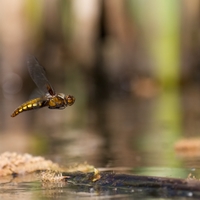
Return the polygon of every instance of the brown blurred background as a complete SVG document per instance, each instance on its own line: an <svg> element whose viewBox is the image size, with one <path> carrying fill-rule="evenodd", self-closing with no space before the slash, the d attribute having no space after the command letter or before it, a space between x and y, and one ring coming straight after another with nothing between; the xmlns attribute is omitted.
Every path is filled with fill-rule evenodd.
<svg viewBox="0 0 200 200"><path fill-rule="evenodd" d="M97 166L124 166L159 165L182 166L182 160L177 160L177 156L174 152L174 145L179 138L187 136L198 136L200 125L200 69L199 48L200 2L196 0L153 0L149 1L144 0L41 0L0 0L0 83L1 87L0 100L0 152L9 151L27 152L40 155L53 156L56 161L63 162L63 158L68 162L81 162L86 161ZM63 110L51 110L46 108L22 113L14 118L9 117L15 108L32 97L42 96L35 91L36 87L29 76L25 62L27 53L37 57L42 66L46 69L48 78L57 92L74 95L77 99L74 105Z"/></svg>

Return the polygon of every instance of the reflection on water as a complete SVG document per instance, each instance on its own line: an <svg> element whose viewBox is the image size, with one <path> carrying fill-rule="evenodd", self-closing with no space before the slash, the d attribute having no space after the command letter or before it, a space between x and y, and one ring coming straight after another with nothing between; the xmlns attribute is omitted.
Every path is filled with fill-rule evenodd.
<svg viewBox="0 0 200 200"><path fill-rule="evenodd" d="M141 140L142 147L141 148L142 151L146 151L145 159L147 162L147 167L150 163L150 165L174 166L178 167L182 165L176 157L174 150L174 146L177 141L180 137L182 133L182 112L180 104L180 95L178 90L167 91L163 91L159 97L155 100L151 115L151 125L150 125L147 133L143 135L143 137ZM157 159L151 159L156 155Z"/></svg>
<svg viewBox="0 0 200 200"><path fill-rule="evenodd" d="M52 135L47 126L47 131L41 132L41 130L44 130L45 124L42 127L42 122L31 131L30 134L26 133L24 137L22 134L11 134L1 135L1 152L14 149L18 144L22 147L24 142L26 146L26 152L49 157L55 161L65 165L69 165L86 161L96 167L136 167L140 166L145 167L154 166L173 167L181 167L190 166L189 162L195 163L197 167L199 163L197 156L193 160L190 156L189 161L184 161L188 158L179 157L174 150L174 144L190 129L186 119L189 119L191 126L191 118L184 117L185 111L188 104L191 108L191 103L183 104L182 108L180 103L184 98L176 91L170 91L150 98L134 97L115 97L109 98L101 104L96 103L96 107L89 111L86 108L81 115L87 123L84 123L80 126L67 127L58 124L59 128L55 127ZM17 141L15 145L9 143L13 140ZM184 97L191 98L191 92L190 95L184 95ZM65 112L59 112L55 115L63 114ZM183 117L186 122L183 126ZM48 113L52 113L52 111L47 110ZM188 129L184 129L186 124ZM197 94L195 97L200 98Z"/></svg>
<svg viewBox="0 0 200 200"><path fill-rule="evenodd" d="M90 129L82 131L83 132L73 134L73 137L68 135L65 136L71 138L71 143L67 144L68 147L66 152L70 153L70 149L72 150L71 154L74 155L74 151L78 151L80 149L77 155L88 161L96 166L107 167L118 167L122 166L127 167L132 167L140 165L145 166L179 166L179 161L176 162L174 151L174 144L180 133L180 116L181 116L178 98L174 93L157 98L150 99L134 98L111 99L103 104L104 105L96 104L98 105L95 111L92 115L96 120L95 126L90 127ZM165 109L159 109L163 107Z"/></svg>
<svg viewBox="0 0 200 200"><path fill-rule="evenodd" d="M39 147L43 146L43 155L59 163L67 166L86 161L90 164L98 167L115 170L119 169L123 172L141 175L149 175L169 177L186 178L190 172L191 174L198 178L200 174L199 170L195 168L199 166L200 161L199 157L182 157L176 154L174 150L174 144L179 138L182 133L183 126L181 122L184 110L180 105L180 94L172 92L149 98L141 98L137 97L125 98L116 98L110 99L98 107L88 113L88 121L93 122L86 124L79 129L75 128L67 130L66 134L59 132L47 138L47 134L34 135L30 136L36 141L32 148L32 153L37 151ZM55 199L94 198L96 199L99 194L90 189L82 190L75 188L70 188L65 184L54 185L49 188L45 187L38 181L30 179L25 179L17 183L17 179L10 179L0 184L0 196L9 199L14 198L27 199L29 198L34 199ZM145 197L141 191L135 191L130 197ZM106 196L114 195L114 193L104 193L100 195ZM124 195L116 193L118 198L124 199Z"/></svg>
<svg viewBox="0 0 200 200"><path fill-rule="evenodd" d="M183 101L183 97L176 91L170 91L154 97L155 98L141 98L137 97L127 98L116 98L110 99L101 105L97 103L97 108L90 112L89 119L94 123L80 130L72 131L61 137L56 141L54 139L53 152L60 156L64 156L65 164L72 162L82 162L87 161L97 167L139 167L137 166L147 167L151 166L174 167L183 168L189 166L197 167L199 163L197 157L188 159L187 157L183 158L176 154L174 147L175 143L180 139L187 130L184 130L183 121L184 113L187 108L181 106L181 101ZM63 162L63 159L57 157L58 161ZM188 164L192 161L193 165Z"/></svg>

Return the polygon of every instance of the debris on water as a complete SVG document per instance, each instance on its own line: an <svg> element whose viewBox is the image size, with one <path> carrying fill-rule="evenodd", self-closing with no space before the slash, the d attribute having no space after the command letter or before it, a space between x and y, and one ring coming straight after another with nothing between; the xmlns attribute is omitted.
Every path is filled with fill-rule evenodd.
<svg viewBox="0 0 200 200"><path fill-rule="evenodd" d="M175 150L177 154L183 157L193 157L200 156L200 138L188 138L190 139L186 138L188 139L184 139L177 141L177 143L175 145Z"/></svg>
<svg viewBox="0 0 200 200"><path fill-rule="evenodd" d="M15 152L7 152L0 154L0 176L15 175L29 173L34 172L40 170L59 170L60 168L58 164L51 162L53 161L47 160L40 156L33 156L29 154L25 153L26 154L19 154Z"/></svg>
<svg viewBox="0 0 200 200"><path fill-rule="evenodd" d="M187 178L188 182L190 180L197 180L195 176L194 176L190 173Z"/></svg>
<svg viewBox="0 0 200 200"><path fill-rule="evenodd" d="M50 170L51 171L44 171L40 173L40 175L41 181L46 183L49 182L54 183L61 182L64 178L68 178L66 176L62 176L62 173L60 172L58 172Z"/></svg>
<svg viewBox="0 0 200 200"><path fill-rule="evenodd" d="M92 166L86 163L81 164L77 164L73 166L71 166L67 168L61 167L56 163L52 162L51 160L47 160L43 157L39 156L33 156L29 154L25 153L26 154L21 154L14 152L7 152L0 154L0 177L4 176L13 175L20 175L34 172L39 171L43 171L42 174L41 174L45 182L47 179L52 180L60 179L60 177L58 174L64 171L67 172L72 172L79 171L87 173L88 172L95 172L94 175L94 181L99 179L99 175L98 170L97 170Z"/></svg>

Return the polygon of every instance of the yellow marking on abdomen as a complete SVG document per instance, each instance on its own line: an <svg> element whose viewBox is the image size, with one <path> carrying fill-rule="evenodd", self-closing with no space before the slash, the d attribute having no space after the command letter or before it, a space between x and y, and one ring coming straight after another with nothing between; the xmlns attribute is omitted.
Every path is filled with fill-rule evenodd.
<svg viewBox="0 0 200 200"><path fill-rule="evenodd" d="M24 103L15 110L11 116L12 117L14 117L20 113L24 111L26 111L38 108L42 106L42 102L41 98L38 98L34 99Z"/></svg>
<svg viewBox="0 0 200 200"><path fill-rule="evenodd" d="M27 106L23 106L23 110L27 110Z"/></svg>
<svg viewBox="0 0 200 200"><path fill-rule="evenodd" d="M28 108L32 108L32 104L28 104L27 106Z"/></svg>

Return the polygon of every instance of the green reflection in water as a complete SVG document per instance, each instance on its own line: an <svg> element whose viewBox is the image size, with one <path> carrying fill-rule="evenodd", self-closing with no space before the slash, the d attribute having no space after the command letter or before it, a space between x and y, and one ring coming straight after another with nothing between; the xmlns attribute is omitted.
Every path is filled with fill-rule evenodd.
<svg viewBox="0 0 200 200"><path fill-rule="evenodd" d="M142 142L141 151L145 151L146 153L143 158L147 166L149 165L169 167L177 167L181 166L180 161L176 158L174 150L174 144L179 137L182 131L182 116L180 104L180 93L179 89L180 69L180 5L181 7L180 1L168 0L169 1L159 0L154 0L150 1L141 1L144 3L136 4L140 12L136 13L141 16L137 19L144 19L139 21L144 32L142 36L144 37L145 43L153 68L153 73L155 78L159 83L161 92L156 100L151 113L149 116L150 120L150 126L148 126L144 138L140 141Z"/></svg>
<svg viewBox="0 0 200 200"><path fill-rule="evenodd" d="M134 168L132 172L134 174L141 175L145 176L154 175L162 177L179 178L185 179L189 173L192 173L193 175L193 171L189 169L175 168L158 167L141 167L139 168Z"/></svg>
<svg viewBox="0 0 200 200"><path fill-rule="evenodd" d="M150 124L147 128L146 133L141 140L142 145L141 145L140 149L143 153L142 159L144 160L145 166L152 166L169 167L167 168L176 167L183 167L180 160L177 159L174 149L174 145L178 139L181 135L182 131L182 117L179 96L179 90L172 90L174 91L163 92L158 98L155 102L154 107L153 105L151 116L150 114L151 120ZM182 173L177 175L177 171L172 172L172 170L168 176L176 176L187 177L187 173L181 174L185 171L178 171ZM156 171L153 171L151 175L158 175ZM166 172L162 175L166 176ZM163 173L159 174L160 175Z"/></svg>
<svg viewBox="0 0 200 200"><path fill-rule="evenodd" d="M162 156L164 156L164 154L169 154L171 158L173 158L174 152L174 144L180 135L181 131L181 111L179 97L179 92L175 90L168 92L163 92L160 96L156 102L154 110L152 114L153 116L152 130L153 134L152 134L155 138L156 143L150 148L155 149L160 149L160 153L161 152L163 151ZM176 160L174 160L174 165L176 162ZM161 158L164 159L164 157Z"/></svg>

